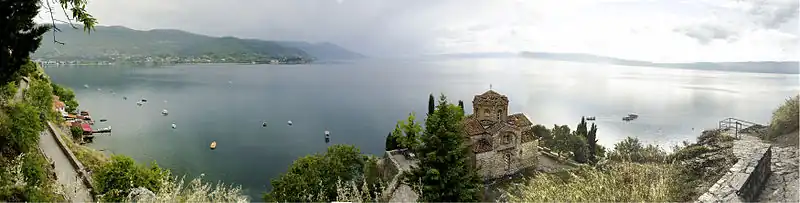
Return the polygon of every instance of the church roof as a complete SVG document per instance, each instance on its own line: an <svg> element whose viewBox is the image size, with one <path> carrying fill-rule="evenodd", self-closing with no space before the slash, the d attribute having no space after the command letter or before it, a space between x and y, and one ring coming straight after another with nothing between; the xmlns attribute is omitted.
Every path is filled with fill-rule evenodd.
<svg viewBox="0 0 800 203"><path fill-rule="evenodd" d="M466 118L465 127L464 125L465 129L467 135L471 136L486 133L485 129L482 124L478 121L472 116Z"/></svg>
<svg viewBox="0 0 800 203"><path fill-rule="evenodd" d="M492 90L488 90L488 91L482 94L478 95L475 96L473 100L473 105L478 104L499 105L507 105L509 101L507 97Z"/></svg>
<svg viewBox="0 0 800 203"><path fill-rule="evenodd" d="M482 138L475 141L472 146L472 149L474 153L481 153L491 151L493 150L493 146L490 140L485 138Z"/></svg>

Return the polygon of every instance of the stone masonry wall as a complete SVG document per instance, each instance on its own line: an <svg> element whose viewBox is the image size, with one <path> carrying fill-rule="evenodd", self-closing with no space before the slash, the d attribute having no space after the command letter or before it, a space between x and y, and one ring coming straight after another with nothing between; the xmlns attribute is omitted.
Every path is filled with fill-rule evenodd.
<svg viewBox="0 0 800 203"><path fill-rule="evenodd" d="M755 201L758 197L766 184L767 179L771 173L770 163L772 154L771 146L762 142L754 136L744 135L741 140L734 141L734 153L738 160L723 176L702 195L698 198L697 202L748 202Z"/></svg>
<svg viewBox="0 0 800 203"><path fill-rule="evenodd" d="M520 155L521 161L520 165L521 165L520 169L524 169L529 167L533 167L536 163L538 159L538 140L534 140L534 141L523 143L519 146L522 148L522 154Z"/></svg>

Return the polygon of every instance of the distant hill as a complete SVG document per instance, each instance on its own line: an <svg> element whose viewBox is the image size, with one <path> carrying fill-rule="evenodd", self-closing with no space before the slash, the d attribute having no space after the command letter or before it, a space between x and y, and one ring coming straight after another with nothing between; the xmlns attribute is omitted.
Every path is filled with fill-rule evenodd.
<svg viewBox="0 0 800 203"><path fill-rule="evenodd" d="M354 53L332 44L319 45L291 46L291 43L253 39L244 39L233 37L214 37L190 33L185 31L169 29L157 29L145 31L132 29L120 26L96 26L96 30L88 34L79 29L71 29L65 25L61 25L62 31L56 33L57 40L66 44L63 45L50 42L51 33L47 34L41 46L33 56L37 58L54 59L85 58L94 58L112 56L160 56L164 55L186 57L210 54L214 55L237 56L244 55L276 58L281 57L326 58L345 56Z"/></svg>
<svg viewBox="0 0 800 203"><path fill-rule="evenodd" d="M685 63L657 63L644 61L630 60L587 54L565 53L528 52L521 52L518 56L529 58L563 61L607 64L633 66L645 66L650 67L673 68L685 69L706 70L732 71L739 72L769 73L792 74L800 74L800 62L796 61L765 61L743 62L707 62Z"/></svg>
<svg viewBox="0 0 800 203"><path fill-rule="evenodd" d="M307 42L299 41L277 41L277 43L283 46L297 48L304 51L309 54L321 60L341 60L358 59L365 58L366 56L346 49L335 44L330 43L326 42L312 44Z"/></svg>

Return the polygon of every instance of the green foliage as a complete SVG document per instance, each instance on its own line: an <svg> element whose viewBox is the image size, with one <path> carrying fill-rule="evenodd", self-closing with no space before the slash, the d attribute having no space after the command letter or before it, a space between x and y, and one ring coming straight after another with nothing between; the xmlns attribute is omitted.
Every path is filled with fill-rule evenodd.
<svg viewBox="0 0 800 203"><path fill-rule="evenodd" d="M418 166L413 166L405 181L413 185L420 193L420 201L433 202L464 202L481 200L481 193L483 186L482 181L475 168L471 165L470 152L466 142L463 124L464 115L458 106L448 103L445 96L441 95L435 111L430 114L426 120L424 134L421 139L422 143L415 151L419 159Z"/></svg>
<svg viewBox="0 0 800 203"><path fill-rule="evenodd" d="M18 103L8 108L10 108L8 113L10 117L0 116L0 124L4 124L0 128L0 144L5 155L17 155L21 153L29 152L38 146L39 134L44 128L43 124L39 117L39 112L32 106L25 103Z"/></svg>
<svg viewBox="0 0 800 203"><path fill-rule="evenodd" d="M429 116L433 114L436 108L435 105L435 99L433 95L431 93L429 96L428 107L428 111L427 115Z"/></svg>
<svg viewBox="0 0 800 203"><path fill-rule="evenodd" d="M5 83L15 80L14 76L28 60L29 55L35 51L39 46L42 39L42 35L48 31L49 27L45 25L37 25L33 19L38 15L40 7L40 0L19 0L15 1L0 1L0 25L3 25L3 30L0 34L0 83Z"/></svg>
<svg viewBox="0 0 800 203"><path fill-rule="evenodd" d="M777 109L773 113L772 120L770 124L769 129L768 135L770 139L789 133L796 132L800 126L800 95L795 96L795 97L788 99Z"/></svg>
<svg viewBox="0 0 800 203"><path fill-rule="evenodd" d="M667 153L660 148L659 146L655 145L649 144L645 146L636 138L631 137L627 137L626 139L614 145L614 150L609 153L608 156L609 160L618 161L626 161L640 163L663 163L667 161Z"/></svg>
<svg viewBox="0 0 800 203"><path fill-rule="evenodd" d="M64 87L60 85L53 83L51 83L53 94L59 97L59 100L63 101L67 106L66 109L67 112L73 112L78 108L79 104L72 89L67 87Z"/></svg>
<svg viewBox="0 0 800 203"><path fill-rule="evenodd" d="M572 150L570 142L570 138L572 135L570 129L567 125L557 126L559 125L554 125L554 127L551 131L553 139L552 144L554 145L548 146L552 151L560 154L569 152Z"/></svg>
<svg viewBox="0 0 800 203"><path fill-rule="evenodd" d="M601 159L599 158L604 157L605 152L605 148L601 146L598 146L597 142L598 142L596 134L598 129L597 128L596 124L592 123L592 125L589 131L588 131L586 139L588 152L589 152L588 157L590 163L596 163Z"/></svg>
<svg viewBox="0 0 800 203"><path fill-rule="evenodd" d="M532 127L533 132L535 137L540 140L539 144L544 147L551 148L556 145L555 144L552 132L546 127L542 125L538 124Z"/></svg>
<svg viewBox="0 0 800 203"><path fill-rule="evenodd" d="M463 114L465 112L464 105L463 101L462 100L458 100L458 105L459 107L462 111Z"/></svg>
<svg viewBox="0 0 800 203"><path fill-rule="evenodd" d="M365 180L369 181L372 180L378 181L378 177L365 176L364 174L375 175L377 167L369 157L361 154L359 149L351 145L333 145L328 148L326 153L309 155L296 160L290 167L286 173L272 180L271 183L273 190L263 195L264 201L273 202L277 201L282 202L286 201L291 202L307 202L312 201L316 202L331 201L337 199L337 189L336 184L340 181L353 181L361 183ZM379 182L368 182L367 184L373 186L377 186Z"/></svg>
<svg viewBox="0 0 800 203"><path fill-rule="evenodd" d="M25 101L36 107L38 112L49 113L53 111L53 98L52 96L53 90L49 82L41 80L31 80L28 89L25 94Z"/></svg>
<svg viewBox="0 0 800 203"><path fill-rule="evenodd" d="M11 81L6 84L1 86L0 89L0 101L4 101L7 102L12 100L18 88L15 81Z"/></svg>
<svg viewBox="0 0 800 203"><path fill-rule="evenodd" d="M26 183L30 186L46 187L45 183L48 182L48 174L46 169L50 164L44 156L39 153L29 153L24 156L22 170L24 177Z"/></svg>
<svg viewBox="0 0 800 203"><path fill-rule="evenodd" d="M510 202L662 202L675 201L675 188L680 186L674 177L678 174L678 169L670 165L658 164L620 163L611 165L602 170L591 168L583 168L578 171L570 178L565 179L555 175L545 174L540 174L531 179L527 184L519 186L509 195Z"/></svg>
<svg viewBox="0 0 800 203"><path fill-rule="evenodd" d="M72 138L71 140L76 140L81 141L79 140L83 138L83 130L81 127L73 126L71 128L70 126L70 131Z"/></svg>
<svg viewBox="0 0 800 203"><path fill-rule="evenodd" d="M132 188L144 187L151 191L158 192L161 186L162 180L169 177L169 172L160 168L154 162L149 168L142 165L137 165L132 158L120 155L113 155L109 163L103 166L94 173L95 190L102 196L102 201L115 202L119 202L124 200Z"/></svg>
<svg viewBox="0 0 800 203"><path fill-rule="evenodd" d="M394 136L394 131L392 132L391 132L387 135L385 143L385 150L388 151L394 150L396 149L400 149L400 141L399 141L397 136ZM398 130L399 128L400 127L396 125L395 131Z"/></svg>

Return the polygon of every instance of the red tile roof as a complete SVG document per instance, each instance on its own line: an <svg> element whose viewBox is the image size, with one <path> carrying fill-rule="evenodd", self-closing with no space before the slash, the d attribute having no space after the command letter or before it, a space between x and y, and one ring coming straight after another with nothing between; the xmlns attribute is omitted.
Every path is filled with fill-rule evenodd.
<svg viewBox="0 0 800 203"><path fill-rule="evenodd" d="M87 132L91 132L92 130L89 124L85 123L82 123L81 126L83 130L83 131Z"/></svg>

